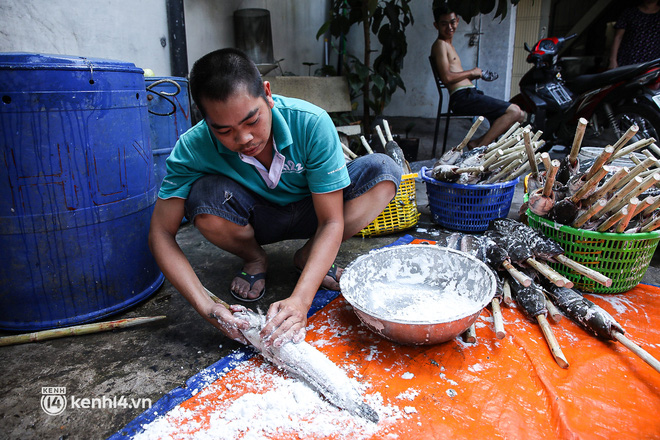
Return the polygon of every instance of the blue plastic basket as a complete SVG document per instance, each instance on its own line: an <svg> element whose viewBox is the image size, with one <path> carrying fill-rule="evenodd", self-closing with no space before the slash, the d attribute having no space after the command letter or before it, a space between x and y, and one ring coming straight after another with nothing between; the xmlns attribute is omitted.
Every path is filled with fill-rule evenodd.
<svg viewBox="0 0 660 440"><path fill-rule="evenodd" d="M471 185L442 182L432 178L426 174L430 171L425 167L421 168L419 175L426 184L428 199L433 221L443 227L462 232L482 232L486 230L492 220L506 217L510 209L514 194L519 178L504 183Z"/></svg>

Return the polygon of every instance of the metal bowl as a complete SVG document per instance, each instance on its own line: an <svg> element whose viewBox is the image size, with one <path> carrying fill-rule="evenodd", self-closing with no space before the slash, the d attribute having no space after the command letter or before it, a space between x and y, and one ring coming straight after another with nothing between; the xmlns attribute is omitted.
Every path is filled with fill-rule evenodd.
<svg viewBox="0 0 660 440"><path fill-rule="evenodd" d="M390 340L406 345L426 345L442 343L452 339L464 332L475 322L481 311L492 299L496 290L496 278L487 265L469 254L448 248L431 245L418 244L396 246L376 250L359 257L347 266L340 279L340 285L343 296L352 306L359 319L374 332Z"/></svg>

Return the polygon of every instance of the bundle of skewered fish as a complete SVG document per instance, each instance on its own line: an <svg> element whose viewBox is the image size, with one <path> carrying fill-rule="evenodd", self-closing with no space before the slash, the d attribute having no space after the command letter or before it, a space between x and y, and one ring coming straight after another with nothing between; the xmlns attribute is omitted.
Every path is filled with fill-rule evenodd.
<svg viewBox="0 0 660 440"><path fill-rule="evenodd" d="M624 147L627 142L637 133L638 127L633 125L615 145L605 147L595 160L585 166L580 166L577 156L586 124L586 120L580 120L570 155L561 161L551 161L546 152L540 156L546 168L544 173L530 174L528 181L528 200L523 209L529 208L532 213L559 223L577 228L602 232L632 233L652 231L660 227L660 217L657 213L657 209L660 205L660 194L657 187L660 186L660 163L652 153L658 149L653 138L644 139ZM619 167L612 165L613 161L626 156L634 163L634 167ZM643 161L632 153L649 146L641 152L647 157Z"/></svg>
<svg viewBox="0 0 660 440"><path fill-rule="evenodd" d="M608 340L617 340L655 369L660 372L660 362L625 336L623 327L606 311L566 284L542 271L536 271L537 267L533 263L529 266L529 260L537 258L552 261L557 261L577 270L583 270L605 285L611 280L565 257L559 244L519 222L509 219L493 221L493 229L481 236L461 233L452 233L438 240L438 244L467 252L485 262L498 276L498 288L491 302L494 330L497 338L502 339L506 336L499 303L510 305L515 301L525 316L538 323L554 359L561 368L568 368L569 364L558 343L548 319L556 323L563 315L593 335ZM520 270L511 270L501 263L513 261L520 266ZM525 264L518 261L525 258Z"/></svg>
<svg viewBox="0 0 660 440"><path fill-rule="evenodd" d="M430 172L430 177L440 181L467 184L490 184L512 180L530 171L538 173L537 165L541 154L536 151L543 146L544 141L539 140L542 134L541 130L533 134L529 127L522 127L517 122L496 141L489 145L463 151L483 120L479 116L461 143L445 153L436 162Z"/></svg>

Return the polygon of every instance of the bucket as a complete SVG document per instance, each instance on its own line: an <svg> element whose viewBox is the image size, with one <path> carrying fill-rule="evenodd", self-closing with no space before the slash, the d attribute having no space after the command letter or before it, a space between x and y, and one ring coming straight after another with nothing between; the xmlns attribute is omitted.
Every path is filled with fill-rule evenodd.
<svg viewBox="0 0 660 440"><path fill-rule="evenodd" d="M38 330L92 321L128 308L155 292L164 279L147 246L150 216L157 196L150 145L146 94L142 70L129 63L118 61L68 56L21 53L1 53L0 59L0 126L3 134L0 149L3 164L0 171L0 328L11 330Z"/></svg>
<svg viewBox="0 0 660 440"><path fill-rule="evenodd" d="M149 116L150 138L154 164L154 172L157 188L159 188L166 173L166 160L180 136L191 127L191 119L188 83L187 79L179 77L146 77L145 82Z"/></svg>
<svg viewBox="0 0 660 440"><path fill-rule="evenodd" d="M248 8L234 11L233 17L234 27L234 37L235 47L245 52L248 56L257 66L262 75L266 75L271 70L278 66L274 61L271 23L269 10L257 8Z"/></svg>

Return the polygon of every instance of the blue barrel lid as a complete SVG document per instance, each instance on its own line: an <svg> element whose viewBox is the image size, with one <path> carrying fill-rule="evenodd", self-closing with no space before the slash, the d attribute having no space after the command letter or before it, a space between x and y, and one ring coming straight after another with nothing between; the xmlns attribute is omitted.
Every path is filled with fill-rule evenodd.
<svg viewBox="0 0 660 440"><path fill-rule="evenodd" d="M8 53L0 53L0 69L17 70L90 70L113 71L143 73L142 69L137 67L132 63L116 60L88 57L48 54L17 52L12 52Z"/></svg>

